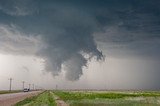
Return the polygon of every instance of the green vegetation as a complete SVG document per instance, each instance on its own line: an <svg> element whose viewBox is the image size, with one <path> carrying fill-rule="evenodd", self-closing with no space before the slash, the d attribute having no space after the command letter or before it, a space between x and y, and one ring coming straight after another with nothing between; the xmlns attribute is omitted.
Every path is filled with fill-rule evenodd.
<svg viewBox="0 0 160 106"><path fill-rule="evenodd" d="M36 101L36 100L38 96L39 95L28 98L24 99L26 100L21 101L14 105L17 106L25 106L23 105L28 104L34 101Z"/></svg>
<svg viewBox="0 0 160 106"><path fill-rule="evenodd" d="M48 91L46 91L36 96L29 98L26 99L17 103L17 104L14 105L17 106L56 106L56 104L54 100L52 92Z"/></svg>
<svg viewBox="0 0 160 106"><path fill-rule="evenodd" d="M23 92L20 90L11 90L13 91L3 90L5 91L0 91L0 94L4 94L13 93Z"/></svg>
<svg viewBox="0 0 160 106"><path fill-rule="evenodd" d="M54 97L58 96L58 97L66 102L71 106L159 106L160 104L160 92L128 92L130 91L124 92L112 92L92 91L52 91L54 92L48 91L46 91L36 96L29 98L26 99L16 104L15 106L56 106L55 99L54 101Z"/></svg>
<svg viewBox="0 0 160 106"><path fill-rule="evenodd" d="M110 99L115 99L129 97L160 97L160 92L147 92L127 93L123 92L121 93L116 92L118 93L114 92L116 93L112 92L102 92L104 93L100 92L70 92L56 91L57 92L53 92L65 101L68 100L74 100L89 99L93 99L102 98L100 99L104 98L107 99L105 98Z"/></svg>
<svg viewBox="0 0 160 106"><path fill-rule="evenodd" d="M107 106L105 105L114 106L116 105L121 106L127 105L134 106L156 106L160 105L160 92L74 92L54 91L54 94L58 96L63 100L67 102L71 106Z"/></svg>

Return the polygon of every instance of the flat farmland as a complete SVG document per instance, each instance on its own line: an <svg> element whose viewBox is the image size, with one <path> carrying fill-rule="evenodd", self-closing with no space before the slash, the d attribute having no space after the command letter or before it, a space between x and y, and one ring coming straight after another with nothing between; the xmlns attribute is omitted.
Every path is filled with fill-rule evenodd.
<svg viewBox="0 0 160 106"><path fill-rule="evenodd" d="M0 106L12 106L16 103L25 99L25 98L29 98L33 96L37 95L43 91L33 91L31 92L17 92L19 93L15 92L3 92L3 94L0 94Z"/></svg>
<svg viewBox="0 0 160 106"><path fill-rule="evenodd" d="M59 96L59 98L65 101L65 102L71 106L136 106L159 106L160 104L160 92L154 91L122 91L124 92L116 91L54 91L54 94L58 96Z"/></svg>
<svg viewBox="0 0 160 106"><path fill-rule="evenodd" d="M49 91L45 91L43 92L38 95L28 98L25 99L15 104L14 106L56 106L56 104L53 96L54 96L52 92Z"/></svg>
<svg viewBox="0 0 160 106"><path fill-rule="evenodd" d="M6 90L2 90L1 92L0 90L0 94L3 94L14 93L22 92L22 90L14 90L10 91Z"/></svg>
<svg viewBox="0 0 160 106"><path fill-rule="evenodd" d="M74 91L70 90L66 91L60 90L52 91L54 90L48 90L50 91L46 91L36 96L31 97L17 103L15 106L160 106L160 92L158 91Z"/></svg>

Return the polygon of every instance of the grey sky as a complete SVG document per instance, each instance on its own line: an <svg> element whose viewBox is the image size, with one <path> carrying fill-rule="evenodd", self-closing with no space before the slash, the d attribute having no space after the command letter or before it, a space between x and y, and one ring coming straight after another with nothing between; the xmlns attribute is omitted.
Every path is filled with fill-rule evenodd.
<svg viewBox="0 0 160 106"><path fill-rule="evenodd" d="M160 13L159 0L152 1L152 0L141 1L137 0L123 0L120 2L117 0L78 0L76 1L72 0L68 1L62 0L61 1L55 0L1 0L0 5L0 45L1 63L5 60L11 68L7 68L3 64L0 69L0 75L7 77L17 77L14 79L21 80L26 79L30 82L39 83L39 85L48 88L54 88L57 83L62 88L76 88L119 89L159 89L160 85L158 81L160 72L159 62L160 56ZM4 80L2 80L3 85L5 85ZM6 69L6 72L2 71Z"/></svg>

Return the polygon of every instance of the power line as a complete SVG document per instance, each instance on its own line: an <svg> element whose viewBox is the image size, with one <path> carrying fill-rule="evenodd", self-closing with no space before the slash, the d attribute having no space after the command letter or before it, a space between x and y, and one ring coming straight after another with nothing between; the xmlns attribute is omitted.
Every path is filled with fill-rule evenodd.
<svg viewBox="0 0 160 106"><path fill-rule="evenodd" d="M24 89L26 84L28 84L28 89L33 89L34 90L38 89L42 89L42 87L40 87L34 84L31 84L31 82L27 82L23 80L21 82L20 79L14 79L14 81L15 81L19 83L19 81L22 85L22 88L20 89ZM4 78L8 79L9 80L9 91L12 91L13 87L13 79L11 76L9 79L7 77L7 76L0 75L0 79L1 77Z"/></svg>

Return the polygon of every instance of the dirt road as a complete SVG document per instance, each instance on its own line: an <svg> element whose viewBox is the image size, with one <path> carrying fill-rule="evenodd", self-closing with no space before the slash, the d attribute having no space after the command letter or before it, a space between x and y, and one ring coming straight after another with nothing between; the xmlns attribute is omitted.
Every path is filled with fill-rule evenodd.
<svg viewBox="0 0 160 106"><path fill-rule="evenodd" d="M43 91L33 91L31 92L22 92L18 93L6 94L0 94L0 106L11 106L20 101L28 97L30 97L38 94L42 92Z"/></svg>
<svg viewBox="0 0 160 106"><path fill-rule="evenodd" d="M53 93L52 93L54 96L54 98L56 102L57 106L70 106L62 100L56 95Z"/></svg>

